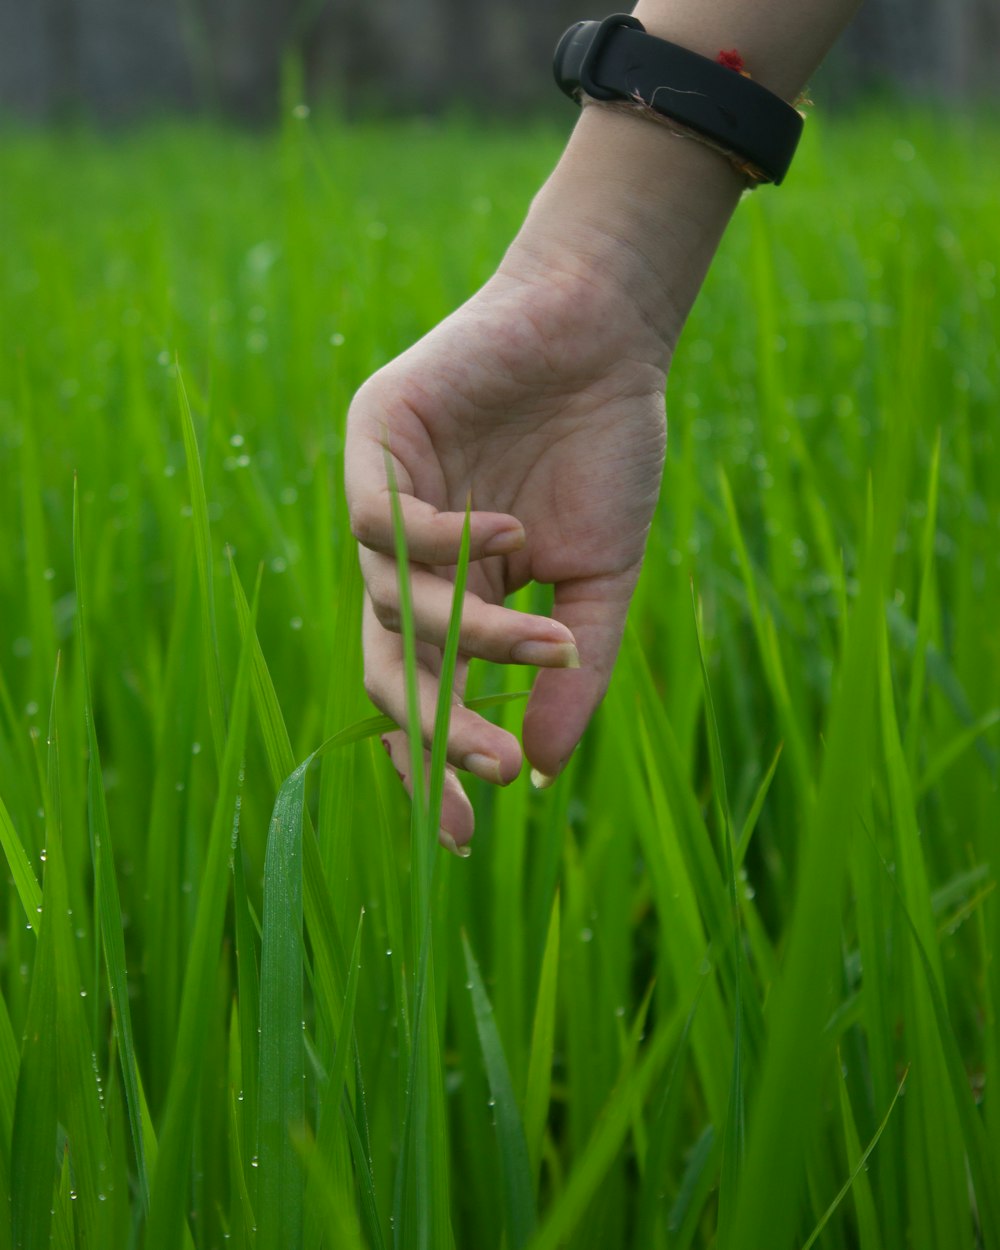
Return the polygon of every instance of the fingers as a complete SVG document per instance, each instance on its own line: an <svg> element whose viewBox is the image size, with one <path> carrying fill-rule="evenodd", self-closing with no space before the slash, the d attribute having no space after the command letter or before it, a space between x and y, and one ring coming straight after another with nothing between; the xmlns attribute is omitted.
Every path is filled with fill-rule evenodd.
<svg viewBox="0 0 1000 1250"><path fill-rule="evenodd" d="M495 663L520 663L545 667L570 668L578 666L579 658L572 633L565 625L548 617L532 615L485 602L480 596L467 591L463 601L459 648L462 655L475 656ZM426 570L410 569L415 635L420 640L444 649L451 613L454 588L451 582ZM397 632L401 630L397 565L391 557L364 550L361 554L361 567L376 618L386 630Z"/></svg>
<svg viewBox="0 0 1000 1250"><path fill-rule="evenodd" d="M396 550L390 493L383 446L348 422L345 481L352 534L363 547L390 555ZM416 497L410 474L395 455L392 459L410 561L444 566L457 563L465 519L465 511L440 511L430 503ZM502 513L473 511L470 516L470 559L477 560L490 556L510 554L525 545L524 528L515 516Z"/></svg>
<svg viewBox="0 0 1000 1250"><path fill-rule="evenodd" d="M552 616L572 630L578 647L581 667L573 671L544 670L537 675L525 713L522 734L525 755L532 766L531 780L536 787L545 788L562 771L607 689L623 634L629 604L640 571L638 566L620 575L570 580L556 585Z"/></svg>
<svg viewBox="0 0 1000 1250"><path fill-rule="evenodd" d="M508 785L520 772L522 757L520 744L516 737L458 704L452 708L447 751L447 762L495 784ZM365 669L365 688L373 703L400 726L407 724L405 671L401 636L386 630L376 618L370 597L366 593L363 613L362 632ZM417 671L419 718L423 746L429 749L432 743L439 685L438 679L424 659L419 659Z"/></svg>
<svg viewBox="0 0 1000 1250"><path fill-rule="evenodd" d="M461 858L466 858L472 850L468 845L474 833L474 812L471 804L461 785L453 768L448 765L445 772L439 838L440 843ZM406 733L400 730L383 735L381 741L404 787L412 797L411 757ZM429 776L430 752L424 751L425 780Z"/></svg>

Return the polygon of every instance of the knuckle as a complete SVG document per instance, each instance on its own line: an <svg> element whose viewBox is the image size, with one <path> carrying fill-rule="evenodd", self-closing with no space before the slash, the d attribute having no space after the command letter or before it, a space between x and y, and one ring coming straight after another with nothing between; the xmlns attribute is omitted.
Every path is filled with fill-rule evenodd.
<svg viewBox="0 0 1000 1250"><path fill-rule="evenodd" d="M376 618L382 627L391 632L400 633L401 623L400 612L396 604L375 591L370 590L373 609Z"/></svg>
<svg viewBox="0 0 1000 1250"><path fill-rule="evenodd" d="M382 702L383 694L381 686L374 672L366 668L363 678L363 684L366 695L374 705L383 711Z"/></svg>
<svg viewBox="0 0 1000 1250"><path fill-rule="evenodd" d="M373 508L366 506L360 506L351 512L350 519L351 532L355 540L363 546L371 546L374 541L379 529L377 516Z"/></svg>

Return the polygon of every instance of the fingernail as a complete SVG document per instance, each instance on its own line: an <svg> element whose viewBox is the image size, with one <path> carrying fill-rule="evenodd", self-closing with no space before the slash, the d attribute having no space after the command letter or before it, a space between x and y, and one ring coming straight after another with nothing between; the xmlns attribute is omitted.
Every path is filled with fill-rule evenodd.
<svg viewBox="0 0 1000 1250"><path fill-rule="evenodd" d="M519 527L506 530L492 536L485 544L483 548L483 553L488 556L509 554L521 548L525 540L524 528Z"/></svg>
<svg viewBox="0 0 1000 1250"><path fill-rule="evenodd" d="M560 667L570 669L580 669L580 661L576 646L572 643L560 643L536 640L527 640L516 643L511 650L511 658L514 662L542 667Z"/></svg>
<svg viewBox="0 0 1000 1250"><path fill-rule="evenodd" d="M530 781L533 787L538 790L543 790L552 786L556 780L556 776L550 776L543 773L539 769L532 768L530 772Z"/></svg>
<svg viewBox="0 0 1000 1250"><path fill-rule="evenodd" d="M503 784L501 775L499 759L480 753L471 753L464 758L462 765L464 769L485 780L499 785Z"/></svg>
<svg viewBox="0 0 1000 1250"><path fill-rule="evenodd" d="M391 753L391 748L387 737L383 735L380 739L382 745L390 759L392 758Z"/></svg>
<svg viewBox="0 0 1000 1250"><path fill-rule="evenodd" d="M450 833L442 828L439 832L439 839L443 846L453 854L462 859L466 859L470 857L472 852L469 845L459 846Z"/></svg>

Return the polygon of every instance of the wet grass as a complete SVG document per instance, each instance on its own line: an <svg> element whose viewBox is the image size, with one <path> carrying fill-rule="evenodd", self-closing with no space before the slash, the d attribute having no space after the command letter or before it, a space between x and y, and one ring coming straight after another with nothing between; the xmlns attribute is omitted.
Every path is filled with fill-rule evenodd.
<svg viewBox="0 0 1000 1250"><path fill-rule="evenodd" d="M0 838L8 864L0 909L0 1246L525 1247L916 1248L1000 1245L998 870L1000 710L999 170L982 161L998 134L985 123L923 116L814 120L790 183L744 202L684 336L669 385L670 447L661 503L613 688L565 776L550 792L470 782L479 820L471 860L460 862L434 848L436 773L411 813L377 739L383 725L363 695L359 644L360 584L341 491L343 413L355 387L486 278L560 145L546 129L482 132L462 123L346 128L289 112L280 134L254 138L186 123L113 138L2 133L0 400ZM532 671L473 666L471 695L515 731ZM528 587L514 602L544 609L545 590Z"/></svg>

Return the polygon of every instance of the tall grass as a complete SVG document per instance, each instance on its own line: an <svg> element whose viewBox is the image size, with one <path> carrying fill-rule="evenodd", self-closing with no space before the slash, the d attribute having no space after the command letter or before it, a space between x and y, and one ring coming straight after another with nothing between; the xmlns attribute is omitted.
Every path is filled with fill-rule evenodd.
<svg viewBox="0 0 1000 1250"><path fill-rule="evenodd" d="M8 866L0 908L0 1246L179 1247L682 1247L904 1250L1000 1245L999 851L1000 341L1000 171L982 158L999 137L988 122L898 115L811 124L792 179L743 203L679 349L669 387L670 441L662 499L613 687L565 776L548 792L468 781L478 818L472 859L458 862L435 847L447 700L440 707L437 761L412 812L376 739L386 726L363 697L359 635L361 587L341 489L344 410L355 387L487 277L560 145L553 132L423 124L349 128L289 109L280 134L254 138L191 123L110 138L3 132L0 276L0 524L0 839ZM531 671L472 664L469 697L516 732ZM513 603L544 611L546 591L531 587Z"/></svg>

